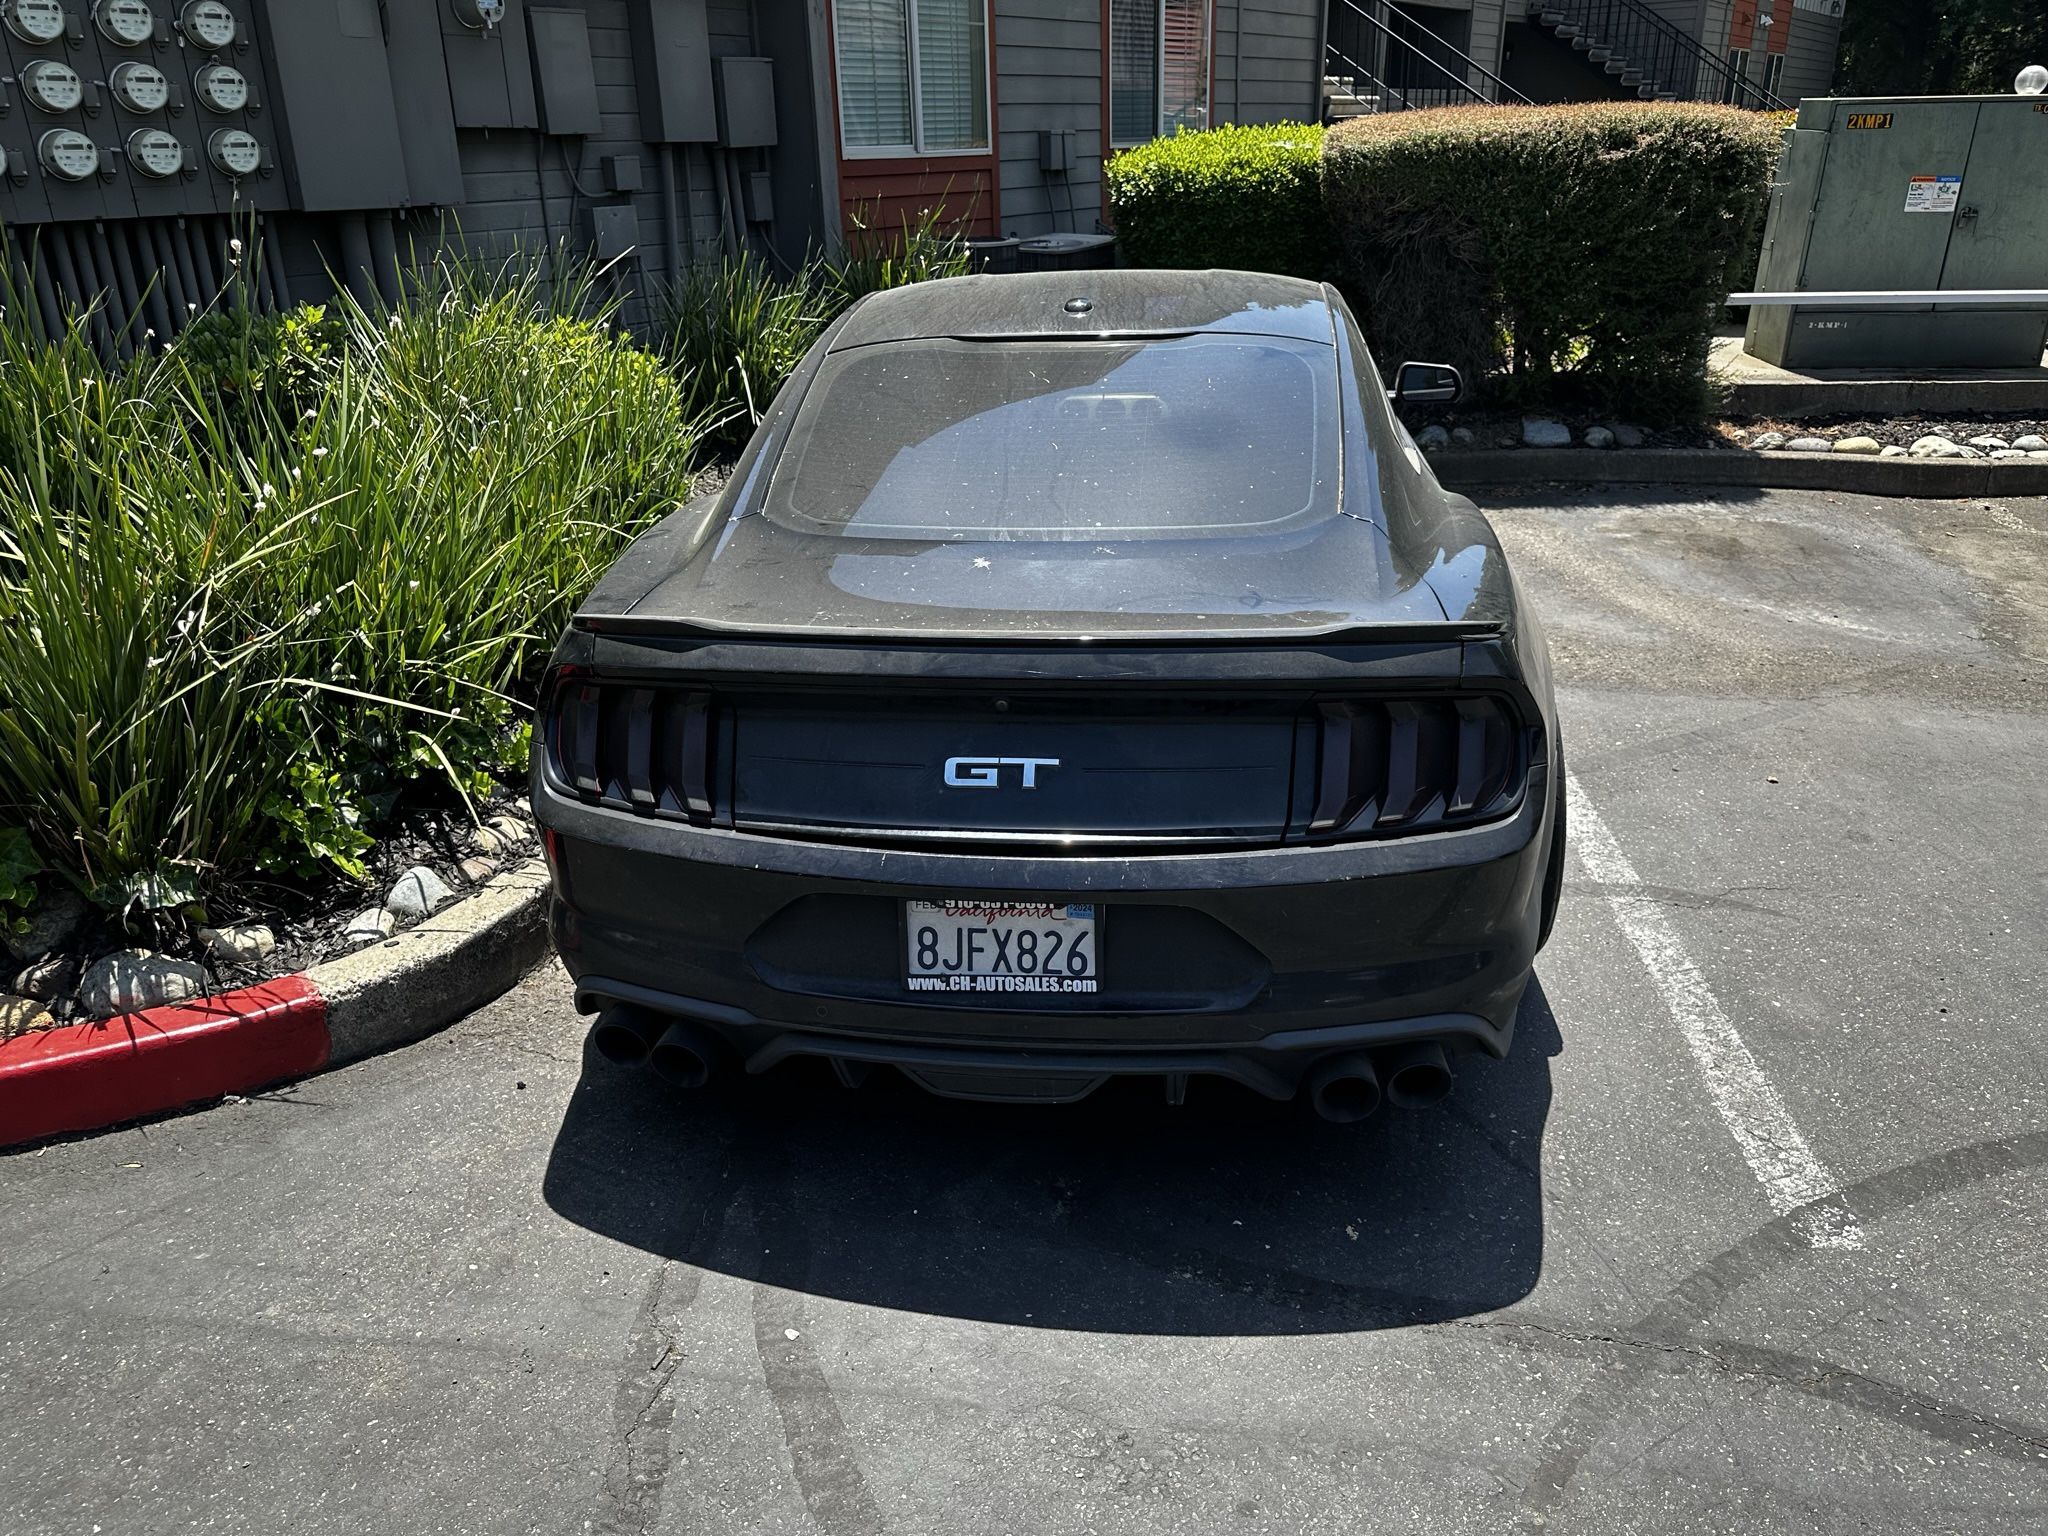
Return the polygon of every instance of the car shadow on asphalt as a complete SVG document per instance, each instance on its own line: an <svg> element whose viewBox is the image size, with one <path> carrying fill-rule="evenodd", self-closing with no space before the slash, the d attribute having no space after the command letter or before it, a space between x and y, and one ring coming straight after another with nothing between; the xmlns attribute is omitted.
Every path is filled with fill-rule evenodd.
<svg viewBox="0 0 2048 1536"><path fill-rule="evenodd" d="M1493 1311L1526 1296L1537 1280L1542 1260L1541 1141L1551 1102L1550 1062L1562 1043L1540 979L1527 990L1508 1059L1463 1058L1452 1099L1429 1111L1384 1110L1361 1125L1326 1125L1299 1103L1277 1105L1226 1083L1197 1080L1184 1107L1166 1106L1157 1081L1114 1082L1076 1106L1005 1106L932 1099L890 1071L850 1092L817 1063L795 1063L758 1078L730 1076L696 1092L673 1090L649 1071L613 1066L586 1046L582 1075L553 1147L543 1193L566 1220L652 1254L773 1287L919 1313L1082 1331L1203 1335L1316 1333L1404 1326Z"/></svg>

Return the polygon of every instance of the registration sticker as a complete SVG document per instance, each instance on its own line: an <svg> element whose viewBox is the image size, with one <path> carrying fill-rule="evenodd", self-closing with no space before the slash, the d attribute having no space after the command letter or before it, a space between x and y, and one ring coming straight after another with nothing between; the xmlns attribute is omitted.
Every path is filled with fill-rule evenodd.
<svg viewBox="0 0 2048 1536"><path fill-rule="evenodd" d="M905 985L910 992L1001 994L1062 993L1092 994L1098 990L1098 917L1093 903L1049 903L951 899L941 902L905 902Z"/></svg>

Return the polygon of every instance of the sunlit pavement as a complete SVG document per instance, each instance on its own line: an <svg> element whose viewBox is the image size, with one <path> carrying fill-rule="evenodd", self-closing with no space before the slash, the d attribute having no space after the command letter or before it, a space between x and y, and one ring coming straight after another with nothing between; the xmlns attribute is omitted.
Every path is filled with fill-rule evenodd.
<svg viewBox="0 0 2048 1536"><path fill-rule="evenodd" d="M1467 1060L1449 1105L1343 1128L1212 1085L1175 1110L1133 1085L1072 1108L1027 1110L933 1102L892 1081L851 1093L805 1069L688 1096L586 1056L564 977L552 966L446 1034L265 1098L0 1159L0 1531L1065 1533L1070 1532L2037 1532L2048 1526L2048 1046L2048 503L1893 503L1831 494L1743 493L1702 501L1633 488L1487 502L1551 633L1580 825L1561 918L1505 1063Z"/></svg>

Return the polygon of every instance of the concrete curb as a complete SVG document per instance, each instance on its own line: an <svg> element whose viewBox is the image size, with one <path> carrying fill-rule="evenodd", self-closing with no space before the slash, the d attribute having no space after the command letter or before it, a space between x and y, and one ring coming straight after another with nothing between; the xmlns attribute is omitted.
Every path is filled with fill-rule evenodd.
<svg viewBox="0 0 2048 1536"><path fill-rule="evenodd" d="M437 1031L507 990L546 950L547 873L543 861L532 858L496 874L471 896L450 904L413 929L302 973L188 1003L22 1035L0 1044L0 1147L96 1129L317 1073Z"/></svg>
<svg viewBox="0 0 2048 1536"><path fill-rule="evenodd" d="M1430 465L1442 485L1453 488L1544 483L1712 485L1824 490L1937 499L2048 494L2048 461L1939 460L1835 454L1676 449L1568 449L1482 449L1442 452L1429 456Z"/></svg>

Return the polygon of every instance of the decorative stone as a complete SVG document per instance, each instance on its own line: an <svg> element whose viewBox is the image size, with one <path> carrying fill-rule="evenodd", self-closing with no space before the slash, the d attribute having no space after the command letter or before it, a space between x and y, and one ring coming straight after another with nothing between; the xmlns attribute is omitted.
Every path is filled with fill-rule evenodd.
<svg viewBox="0 0 2048 1536"><path fill-rule="evenodd" d="M1748 442L1747 446L1756 450L1774 450L1783 447L1787 440L1786 434L1774 431L1767 431L1758 434Z"/></svg>
<svg viewBox="0 0 2048 1536"><path fill-rule="evenodd" d="M16 960L25 962L42 958L70 940L83 925L90 909L84 898L68 888L61 888L29 913L26 929L19 935L7 935L4 941L8 950Z"/></svg>
<svg viewBox="0 0 2048 1536"><path fill-rule="evenodd" d="M489 856L503 852L506 846L505 840L490 826L481 826L472 829L468 841L468 846L478 854Z"/></svg>
<svg viewBox="0 0 2048 1536"><path fill-rule="evenodd" d="M533 841L535 835L532 827L526 822L515 816L504 814L491 819L487 824L489 830L495 833L507 848L523 847Z"/></svg>
<svg viewBox="0 0 2048 1536"><path fill-rule="evenodd" d="M2011 441L2011 448L2032 453L2048 452L2048 439L2038 434L2028 433L2015 438Z"/></svg>
<svg viewBox="0 0 2048 1536"><path fill-rule="evenodd" d="M1897 445L1885 445L1880 452L1880 458L1892 458L1908 456L1909 450L1905 447Z"/></svg>
<svg viewBox="0 0 2048 1536"><path fill-rule="evenodd" d="M1993 460L2008 460L2025 459L2029 457L2027 451L2008 448L1989 451L1989 457Z"/></svg>
<svg viewBox="0 0 2048 1536"><path fill-rule="evenodd" d="M1572 442L1572 430L1562 422L1540 417L1523 417L1521 429L1521 442L1527 446L1534 448L1568 448Z"/></svg>
<svg viewBox="0 0 2048 1536"><path fill-rule="evenodd" d="M0 1041L30 1031L50 1028L56 1022L41 1000L29 997L0 994Z"/></svg>
<svg viewBox="0 0 2048 1536"><path fill-rule="evenodd" d="M2048 450L2029 450L2027 456L2030 460L2048 460Z"/></svg>
<svg viewBox="0 0 2048 1536"><path fill-rule="evenodd" d="M219 928L198 928L196 936L215 958L224 962L243 964L254 964L269 955L276 947L275 937L269 927L259 924L248 924Z"/></svg>
<svg viewBox="0 0 2048 1536"><path fill-rule="evenodd" d="M1641 428L1625 423L1617 423L1612 429L1617 442L1623 448L1640 448L1645 440L1645 434Z"/></svg>
<svg viewBox="0 0 2048 1536"><path fill-rule="evenodd" d="M1949 458L1976 457L1975 453L1945 436L1930 433L1916 440L1907 451L1914 457Z"/></svg>
<svg viewBox="0 0 2048 1536"><path fill-rule="evenodd" d="M472 857L461 862L458 868L458 873L465 884L475 886L488 879L494 873L495 867L491 862L480 857Z"/></svg>
<svg viewBox="0 0 2048 1536"><path fill-rule="evenodd" d="M1470 447L1476 442L1476 435L1470 427L1459 426L1452 429L1450 435L1452 442L1461 447Z"/></svg>
<svg viewBox="0 0 2048 1536"><path fill-rule="evenodd" d="M1882 447L1877 440L1868 436L1854 436L1834 441L1832 448L1834 453L1865 455L1880 455Z"/></svg>
<svg viewBox="0 0 2048 1536"><path fill-rule="evenodd" d="M1792 452L1825 453L1831 451L1833 445L1829 440L1817 437L1801 436L1790 440L1784 444L1784 451Z"/></svg>
<svg viewBox="0 0 2048 1536"><path fill-rule="evenodd" d="M207 980L204 968L197 962L176 959L144 950L121 950L100 958L87 968L78 988L77 1000L80 1011L90 1018L103 1018L189 1000L204 991Z"/></svg>
<svg viewBox="0 0 2048 1536"><path fill-rule="evenodd" d="M453 892L433 870L421 864L407 870L389 892L384 903L385 909L402 922L425 917L453 897Z"/></svg>
<svg viewBox="0 0 2048 1536"><path fill-rule="evenodd" d="M1586 447L1596 449L1612 449L1616 443L1616 436L1612 430L1603 426L1592 426L1584 432L1582 440Z"/></svg>
<svg viewBox="0 0 2048 1536"><path fill-rule="evenodd" d="M2006 439L1990 434L1984 434L1967 439L1968 445L1985 450L1996 450L2005 449L2011 446Z"/></svg>
<svg viewBox="0 0 2048 1536"><path fill-rule="evenodd" d="M359 913L345 925L341 937L345 942L360 945L390 937L396 930L396 919L391 912L380 906Z"/></svg>
<svg viewBox="0 0 2048 1536"><path fill-rule="evenodd" d="M1440 425L1430 424L1415 435L1415 441L1418 447L1426 452L1439 451L1449 446L1450 439L1448 431Z"/></svg>
<svg viewBox="0 0 2048 1536"><path fill-rule="evenodd" d="M14 979L13 990L23 996L45 1002L49 1002L72 990L77 983L80 967L75 956L52 955L31 963L22 969Z"/></svg>

